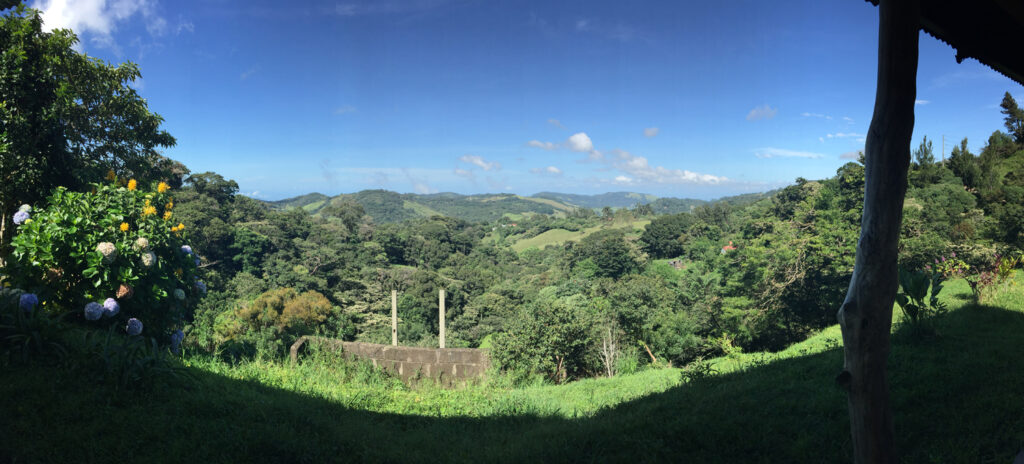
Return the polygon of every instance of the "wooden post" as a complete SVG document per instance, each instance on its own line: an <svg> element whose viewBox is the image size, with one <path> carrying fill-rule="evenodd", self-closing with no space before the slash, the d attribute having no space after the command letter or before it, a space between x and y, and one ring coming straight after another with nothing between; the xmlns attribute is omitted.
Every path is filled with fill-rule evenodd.
<svg viewBox="0 0 1024 464"><path fill-rule="evenodd" d="M865 154L865 199L854 270L846 297L838 313L844 344L844 368L836 380L847 392L855 464L896 462L892 416L885 369L890 347L892 310L898 285L897 251L910 155L910 145L914 123L920 18L920 0L881 0L879 6L879 43L876 97L873 116L866 139Z"/></svg>
<svg viewBox="0 0 1024 464"><path fill-rule="evenodd" d="M445 292L442 288L439 292L439 347L443 349L445 346Z"/></svg>
<svg viewBox="0 0 1024 464"><path fill-rule="evenodd" d="M397 332L397 290L392 289L391 296L391 313L392 345L397 346L398 339Z"/></svg>

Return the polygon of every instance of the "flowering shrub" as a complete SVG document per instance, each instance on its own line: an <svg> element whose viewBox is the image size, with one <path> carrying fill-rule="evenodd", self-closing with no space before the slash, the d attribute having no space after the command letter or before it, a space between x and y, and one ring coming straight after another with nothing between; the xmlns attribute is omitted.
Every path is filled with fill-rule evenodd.
<svg viewBox="0 0 1024 464"><path fill-rule="evenodd" d="M128 333L140 331L144 320L148 335L169 342L172 331L182 326L185 318L203 294L196 287L196 258L187 243L183 224L171 222L173 203L169 187L165 183L155 187L155 191L146 191L133 179L126 184L112 180L109 184L94 184L91 192L74 192L58 187L42 207L24 209L18 213L32 214L33 220L23 220L12 242L10 273L14 285L38 295L38 299L50 302L49 311L72 310L71 319L95 325L113 326Z"/></svg>

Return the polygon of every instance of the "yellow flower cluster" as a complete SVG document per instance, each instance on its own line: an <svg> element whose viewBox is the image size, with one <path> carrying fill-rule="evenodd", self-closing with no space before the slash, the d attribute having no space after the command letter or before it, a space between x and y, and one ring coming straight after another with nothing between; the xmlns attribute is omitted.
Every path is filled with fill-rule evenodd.
<svg viewBox="0 0 1024 464"><path fill-rule="evenodd" d="M106 180L109 181L113 181L116 179L116 175L113 169L110 169L106 175Z"/></svg>
<svg viewBox="0 0 1024 464"><path fill-rule="evenodd" d="M127 232L129 229L129 224L124 222L122 222L119 227L120 231L125 232Z"/></svg>
<svg viewBox="0 0 1024 464"><path fill-rule="evenodd" d="M164 221L168 221L171 217L172 216L172 212L168 210L164 212L163 219Z"/></svg>
<svg viewBox="0 0 1024 464"><path fill-rule="evenodd" d="M158 185L157 189L158 193L164 193L170 189L169 185L164 182L160 182Z"/></svg>
<svg viewBox="0 0 1024 464"><path fill-rule="evenodd" d="M146 206L143 210L143 216L153 215L156 214L156 208L153 206Z"/></svg>
<svg viewBox="0 0 1024 464"><path fill-rule="evenodd" d="M179 232L185 228L185 227L183 223L179 223L178 225L171 228L171 231L174 232Z"/></svg>
<svg viewBox="0 0 1024 464"><path fill-rule="evenodd" d="M133 191L137 189L137 181L134 179L132 179L128 181L127 188L128 190Z"/></svg>

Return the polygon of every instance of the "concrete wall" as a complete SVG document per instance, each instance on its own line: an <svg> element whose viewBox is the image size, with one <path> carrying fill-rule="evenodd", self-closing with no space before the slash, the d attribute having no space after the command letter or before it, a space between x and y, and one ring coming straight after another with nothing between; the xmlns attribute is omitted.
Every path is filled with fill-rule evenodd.
<svg viewBox="0 0 1024 464"><path fill-rule="evenodd" d="M340 351L346 359L361 359L370 361L375 366L394 373L408 384L424 378L431 378L440 384L449 386L483 376L489 366L489 358L486 350L466 348L429 348L383 345L359 342L348 342L320 337L303 336L291 346L291 360L297 362L298 355L303 346L310 343L319 343L331 350Z"/></svg>

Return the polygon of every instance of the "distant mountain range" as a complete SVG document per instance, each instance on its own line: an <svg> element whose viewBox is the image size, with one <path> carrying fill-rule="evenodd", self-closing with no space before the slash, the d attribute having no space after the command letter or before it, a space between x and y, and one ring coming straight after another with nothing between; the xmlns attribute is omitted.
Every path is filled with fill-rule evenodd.
<svg viewBox="0 0 1024 464"><path fill-rule="evenodd" d="M599 210L606 206L614 208L631 208L640 204L650 204L656 214L672 214L691 211L701 205L722 201L730 203L748 203L769 196L774 192L739 195L712 201L672 198L632 192L615 192L593 195L541 192L528 197L511 194L496 194L464 195L453 193L419 194L402 194L385 190L365 190L359 192L331 197L320 193L313 193L277 201L266 202L271 208L284 210L299 207L317 216L327 206L351 201L362 205L366 213L378 223L395 222L421 217L440 215L472 221L493 221L507 215L514 218L527 214L561 215L579 208Z"/></svg>

